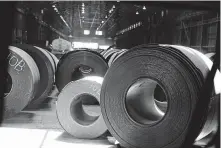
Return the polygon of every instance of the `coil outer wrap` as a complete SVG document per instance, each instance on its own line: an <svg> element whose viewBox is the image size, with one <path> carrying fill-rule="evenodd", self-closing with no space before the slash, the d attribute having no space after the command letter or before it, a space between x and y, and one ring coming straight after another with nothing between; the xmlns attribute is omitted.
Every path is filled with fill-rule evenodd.
<svg viewBox="0 0 221 148"><path fill-rule="evenodd" d="M68 83L62 90L58 97L57 106L56 108L57 112L57 116L62 127L69 133L74 136L78 138L83 138L92 139L100 136L104 134L107 130L105 123L101 114L97 116L88 115L82 108L82 103L81 105L82 98L91 99L90 97L93 96L99 103L100 101L100 91L103 79L103 78L95 76L91 76L72 82ZM83 95L87 94L87 97L83 96Z"/></svg>
<svg viewBox="0 0 221 148"><path fill-rule="evenodd" d="M181 146L185 138L190 120L194 109L198 99L199 94L205 78L211 67L201 58L205 57L199 57L199 53L191 49L182 46L164 45L153 45L149 46L145 45L141 45L133 48L116 60L111 66L105 76L101 91L101 108L104 119L107 126L112 135L119 141L122 146L130 148L176 148ZM164 88L168 104L167 111L162 119L156 123L152 124L141 124L135 121L128 113L125 101L125 97L129 88L133 83L142 78L149 78L158 82ZM198 122L202 125L205 122L204 118ZM217 88L217 94L219 91Z"/></svg>
<svg viewBox="0 0 221 148"><path fill-rule="evenodd" d="M94 76L98 76L103 77L105 74L108 68L108 65L104 58L98 53L93 51L87 50L80 50L76 51L73 51L66 54L62 56L62 57L59 61L58 65L57 66L57 70L55 75L56 79L56 85L59 91L61 91L61 89L65 87L65 85L72 81L75 81L80 79L84 77L93 75ZM83 66L86 66L90 68L91 71L90 72L85 74L81 72L79 72L79 68Z"/></svg>
<svg viewBox="0 0 221 148"><path fill-rule="evenodd" d="M13 46L9 46L10 53L8 56L8 74L10 75L11 79L11 89L8 93L4 98L5 107L4 110L4 119L6 119L12 117L16 114L20 112L22 110L27 106L29 102L33 100L37 92L38 84L39 84L40 76L38 68L36 64L32 58L25 52L19 48ZM8 84L6 85L9 85L9 81Z"/></svg>
<svg viewBox="0 0 221 148"><path fill-rule="evenodd" d="M50 61L49 57L50 57L47 53L47 52L40 48L37 48L31 45L25 44L13 44L13 46L17 47L28 53L34 60L39 70L40 74L40 80L36 95L28 107L33 108L37 108L39 104L41 104L47 97L52 90L53 85L54 81L54 72L52 63Z"/></svg>

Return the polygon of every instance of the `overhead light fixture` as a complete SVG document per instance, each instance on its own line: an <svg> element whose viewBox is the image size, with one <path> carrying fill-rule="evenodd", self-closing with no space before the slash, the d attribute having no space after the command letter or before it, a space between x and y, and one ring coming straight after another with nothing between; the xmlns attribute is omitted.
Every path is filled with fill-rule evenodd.
<svg viewBox="0 0 221 148"><path fill-rule="evenodd" d="M113 8L115 8L115 5L113 5Z"/></svg>
<svg viewBox="0 0 221 148"><path fill-rule="evenodd" d="M107 18L107 15L104 17Z"/></svg>
<svg viewBox="0 0 221 148"><path fill-rule="evenodd" d="M84 3L82 3L82 6L84 6Z"/></svg>
<svg viewBox="0 0 221 148"><path fill-rule="evenodd" d="M104 21L100 22L103 23L104 23Z"/></svg>
<svg viewBox="0 0 221 148"><path fill-rule="evenodd" d="M139 13L137 10L136 12L137 16Z"/></svg>
<svg viewBox="0 0 221 148"><path fill-rule="evenodd" d="M82 11L83 14L86 12Z"/></svg>
<svg viewBox="0 0 221 148"><path fill-rule="evenodd" d="M52 5L52 7L55 7L55 5Z"/></svg>
<svg viewBox="0 0 221 148"><path fill-rule="evenodd" d="M143 6L143 10L146 10L146 8L147 7Z"/></svg>

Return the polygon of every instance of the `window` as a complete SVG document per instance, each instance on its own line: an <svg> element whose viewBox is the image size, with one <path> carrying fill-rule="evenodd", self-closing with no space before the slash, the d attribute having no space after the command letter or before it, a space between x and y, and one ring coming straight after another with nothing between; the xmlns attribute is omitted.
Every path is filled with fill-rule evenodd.
<svg viewBox="0 0 221 148"><path fill-rule="evenodd" d="M98 49L98 43L88 42L73 42L72 45L73 43L73 48L85 48L94 49Z"/></svg>
<svg viewBox="0 0 221 148"><path fill-rule="evenodd" d="M84 35L89 35L90 34L90 30L84 30Z"/></svg>
<svg viewBox="0 0 221 148"><path fill-rule="evenodd" d="M96 31L95 34L98 35L102 35L102 31Z"/></svg>

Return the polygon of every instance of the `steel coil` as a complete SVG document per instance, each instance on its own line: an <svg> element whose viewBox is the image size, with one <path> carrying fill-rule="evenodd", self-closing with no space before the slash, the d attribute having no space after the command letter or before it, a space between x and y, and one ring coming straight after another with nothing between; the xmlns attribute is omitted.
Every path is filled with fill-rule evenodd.
<svg viewBox="0 0 221 148"><path fill-rule="evenodd" d="M154 45L150 46L142 45L134 48L123 55L112 64L105 76L101 91L101 109L106 125L113 136L119 141L122 146L129 148L176 148L181 146L185 138L193 111L199 98L199 94L205 79L212 66L212 62L202 54L193 49L181 46L167 45ZM167 106L165 113L157 106L154 96L154 91L157 85L160 87L166 98ZM220 87L216 82L221 80L220 77L220 73L217 72L214 81L216 93L220 93ZM204 119L199 120L199 125L206 122ZM197 128L201 129L204 128L200 126ZM210 103L214 102L212 98Z"/></svg>
<svg viewBox="0 0 221 148"><path fill-rule="evenodd" d="M59 91L61 91L65 86L67 84L72 81L75 81L87 76L93 75L103 77L105 74L108 68L108 66L105 60L101 55L96 52L88 50L80 50L76 51L72 51L62 56L62 57L59 61L57 68L56 75L55 73L56 81L56 85Z"/></svg>
<svg viewBox="0 0 221 148"><path fill-rule="evenodd" d="M30 109L37 108L38 108L40 103L41 104L44 101L52 90L53 85L54 81L54 75L53 66L49 58L50 57L47 53L47 52L40 48L36 48L31 45L25 44L14 44L13 46L17 47L28 53L34 60L38 67L40 74L40 80L39 85L37 89L37 93L31 103L26 107Z"/></svg>
<svg viewBox="0 0 221 148"><path fill-rule="evenodd" d="M104 58L107 59L109 58L107 57L109 57L113 54L119 51L118 49L110 49L106 51L103 55Z"/></svg>
<svg viewBox="0 0 221 148"><path fill-rule="evenodd" d="M100 107L89 106L83 107L82 101L85 99L87 100L91 100L96 99L96 101L100 102L100 92L101 86L103 79L102 77L92 76L91 76L72 82L68 83L62 90L59 95L56 108L57 112L57 116L62 127L69 133L74 136L78 138L86 138L90 139L98 137L104 134L107 130L107 128L104 121L100 111ZM86 112L86 107L88 108Z"/></svg>
<svg viewBox="0 0 221 148"><path fill-rule="evenodd" d="M35 96L36 95L40 77L39 71L37 66L33 59L27 53L22 50L18 48L13 46L9 46L10 53L8 56L8 71L7 84L7 88L5 92L4 103L4 119L6 119L12 117L16 114L18 113L25 108L28 104Z"/></svg>

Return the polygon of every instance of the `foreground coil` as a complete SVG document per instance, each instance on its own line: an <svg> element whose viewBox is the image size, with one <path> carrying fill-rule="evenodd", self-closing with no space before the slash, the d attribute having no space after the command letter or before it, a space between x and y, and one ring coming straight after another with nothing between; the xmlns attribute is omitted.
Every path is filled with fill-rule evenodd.
<svg viewBox="0 0 221 148"><path fill-rule="evenodd" d="M31 102L27 107L28 108L38 108L39 104L41 104L47 97L51 91L53 86L54 80L54 72L52 63L50 61L50 56L44 49L37 47L39 48L35 48L34 46L26 44L14 44L13 46L17 47L21 49L30 55L34 60L39 70L40 76L40 80L39 85L37 89L37 92L34 98Z"/></svg>
<svg viewBox="0 0 221 148"><path fill-rule="evenodd" d="M56 108L57 112L57 116L61 125L64 129L65 130L72 135L78 138L89 138L89 139L98 137L104 134L107 130L105 123L101 114L99 114L100 112L100 107L98 106L83 106L82 101L85 100L95 100L100 103L100 91L103 78L95 76L90 76L73 82L68 83L62 90L59 95Z"/></svg>
<svg viewBox="0 0 221 148"><path fill-rule="evenodd" d="M13 46L9 46L10 53L8 56L8 69L7 86L5 91L4 104L5 102L4 111L4 119L10 118L11 117L23 110L34 97L36 95L40 77L39 71L37 66L33 59L25 52L19 48Z"/></svg>
<svg viewBox="0 0 221 148"><path fill-rule="evenodd" d="M123 55L112 64L105 76L101 92L101 108L104 120L111 134L119 141L122 146L129 148L176 148L181 146L185 138L192 113L199 98L198 97L204 80L212 65L212 62L195 50L181 46L161 45L148 46L144 45L134 48ZM164 110L163 112L157 104L155 100L161 100L154 97L154 92L156 87L160 87L160 92L164 93L166 105L164 105ZM215 87L216 93L220 93L220 86ZM220 80L220 76L217 72L215 80ZM198 124L205 123L204 119L201 119ZM212 98L210 102L214 102ZM215 119L214 115L212 118Z"/></svg>

